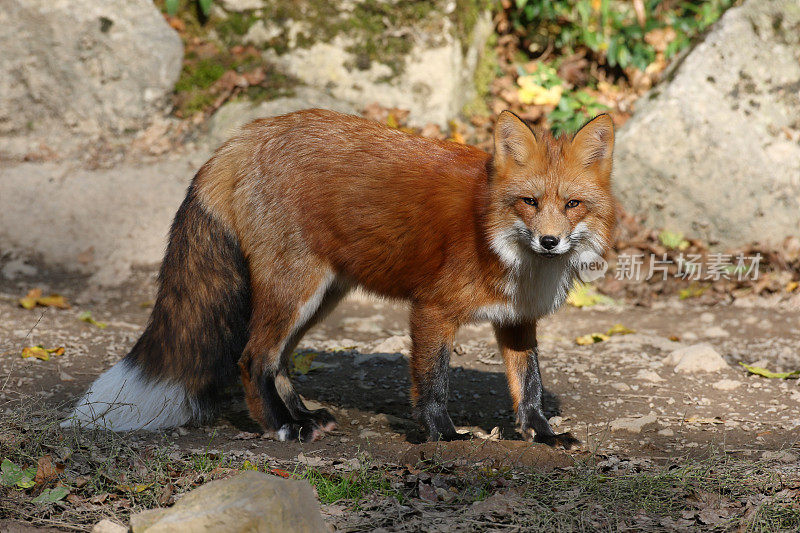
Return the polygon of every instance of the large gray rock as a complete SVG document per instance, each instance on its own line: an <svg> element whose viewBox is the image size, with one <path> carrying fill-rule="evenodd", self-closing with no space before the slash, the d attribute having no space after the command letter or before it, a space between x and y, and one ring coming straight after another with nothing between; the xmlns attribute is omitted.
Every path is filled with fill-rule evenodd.
<svg viewBox="0 0 800 533"><path fill-rule="evenodd" d="M150 0L0 0L0 135L27 134L65 125L75 132L94 134L98 132L120 133L144 126L153 113L164 108L181 69L183 50L181 41Z"/></svg>
<svg viewBox="0 0 800 533"><path fill-rule="evenodd" d="M776 243L789 234L800 235L800 0L749 0L742 6L729 10L700 44L687 55L665 82L637 102L635 114L618 133L615 160L616 185L621 201L631 211L648 215L651 225L682 231L725 246L757 241Z"/></svg>
<svg viewBox="0 0 800 533"><path fill-rule="evenodd" d="M14 250L17 256L39 258L50 265L67 270L93 274L96 284L111 285L122 282L129 276L131 265L158 265L163 255L169 226L184 196L190 179L209 154L201 152L148 164L121 165L112 169L88 170L75 164L27 163L5 167L0 164L0 251Z"/></svg>
<svg viewBox="0 0 800 533"><path fill-rule="evenodd" d="M329 532L320 515L319 506L312 488L306 481L285 479L251 471L231 478L211 482L185 495L171 508L145 511L132 516L131 525L133 533L170 533L178 531L187 533L216 532L236 533L253 532Z"/></svg>
<svg viewBox="0 0 800 533"><path fill-rule="evenodd" d="M494 27L487 7L492 3L481 0L414 2L396 2L389 0L341 0L325 2L318 0L263 0L264 8L256 11L243 41L263 48L266 58L306 85L328 92L332 97L362 107L373 102L409 110L409 122L422 125L432 121L443 126L476 97L475 74Z"/></svg>

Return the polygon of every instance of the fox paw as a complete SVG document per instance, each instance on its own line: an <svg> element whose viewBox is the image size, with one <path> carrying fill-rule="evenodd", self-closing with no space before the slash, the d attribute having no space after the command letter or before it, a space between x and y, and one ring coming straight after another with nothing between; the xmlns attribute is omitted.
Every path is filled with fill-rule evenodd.
<svg viewBox="0 0 800 533"><path fill-rule="evenodd" d="M311 442L323 438L325 434L335 430L337 426L335 419L327 410L321 409L316 411L310 412L308 417L304 417L285 424L278 429L274 434L275 438L280 441L288 441Z"/></svg>

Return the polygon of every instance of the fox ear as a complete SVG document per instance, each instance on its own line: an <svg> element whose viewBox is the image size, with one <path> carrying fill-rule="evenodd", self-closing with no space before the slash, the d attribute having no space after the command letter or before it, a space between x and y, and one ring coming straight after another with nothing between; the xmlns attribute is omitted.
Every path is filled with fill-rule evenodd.
<svg viewBox="0 0 800 533"><path fill-rule="evenodd" d="M532 154L536 143L536 138L532 131L520 118L510 111L502 111L495 125L494 137L495 155L495 167L501 167L506 166L512 161L519 165L524 164Z"/></svg>
<svg viewBox="0 0 800 533"><path fill-rule="evenodd" d="M575 135L572 141L572 145L578 156L585 166L598 165L601 171L610 173L612 161L614 142L614 128L613 121L608 114L601 114L584 125Z"/></svg>

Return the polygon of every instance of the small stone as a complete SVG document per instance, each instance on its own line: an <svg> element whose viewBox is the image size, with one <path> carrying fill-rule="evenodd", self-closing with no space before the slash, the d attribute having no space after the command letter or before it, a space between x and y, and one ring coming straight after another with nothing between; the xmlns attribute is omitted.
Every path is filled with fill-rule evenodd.
<svg viewBox="0 0 800 533"><path fill-rule="evenodd" d="M435 490L437 496L440 501L446 502L450 502L455 497L454 493L444 488L438 487Z"/></svg>
<svg viewBox="0 0 800 533"><path fill-rule="evenodd" d="M108 519L104 519L94 525L92 529L92 533L127 533L128 528L122 525L112 521Z"/></svg>
<svg viewBox="0 0 800 533"><path fill-rule="evenodd" d="M658 431L657 434L661 436L670 437L674 436L674 431L669 428L665 428Z"/></svg>
<svg viewBox="0 0 800 533"><path fill-rule="evenodd" d="M718 352L709 344L702 343L675 350L668 355L664 360L664 365L673 366L676 373L714 372L726 369L728 366L726 362Z"/></svg>
<svg viewBox="0 0 800 533"><path fill-rule="evenodd" d="M373 351L377 353L401 353L405 355L410 353L411 340L409 335L394 335L380 342L373 347Z"/></svg>
<svg viewBox="0 0 800 533"><path fill-rule="evenodd" d="M368 429L364 429L359 433L359 437L363 439L377 438L382 436L381 434L375 431Z"/></svg>
<svg viewBox="0 0 800 533"><path fill-rule="evenodd" d="M646 426L657 422L657 417L656 412L652 411L647 415L636 417L625 417L614 420L610 424L611 431L619 431L624 430L636 434L640 433L642 429Z"/></svg>
<svg viewBox="0 0 800 533"><path fill-rule="evenodd" d="M559 427L563 422L563 417L559 416L554 416L549 419L550 426Z"/></svg>
<svg viewBox="0 0 800 533"><path fill-rule="evenodd" d="M420 498L427 501L434 502L438 502L438 495L435 489L430 484L420 483L418 489Z"/></svg>
<svg viewBox="0 0 800 533"><path fill-rule="evenodd" d="M735 380L727 379L723 379L711 384L716 389L724 391L728 391L733 390L737 388L743 384L742 382Z"/></svg>
<svg viewBox="0 0 800 533"><path fill-rule="evenodd" d="M242 12L244 11L260 9L264 7L264 0L220 0L225 10L232 12Z"/></svg>
<svg viewBox="0 0 800 533"><path fill-rule="evenodd" d="M630 390L630 386L624 383L620 382L616 382L609 385L616 390L621 392L628 391Z"/></svg>
<svg viewBox="0 0 800 533"><path fill-rule="evenodd" d="M730 333L726 330L718 326L712 326L703 330L703 335L706 337L729 337Z"/></svg>
<svg viewBox="0 0 800 533"><path fill-rule="evenodd" d="M637 373L634 378L655 383L664 381L663 377L662 379L654 370L641 369Z"/></svg>
<svg viewBox="0 0 800 533"><path fill-rule="evenodd" d="M795 463L798 461L798 457L793 453L786 450L780 450L776 451L765 451L762 455L762 459L768 461L778 461L784 463Z"/></svg>

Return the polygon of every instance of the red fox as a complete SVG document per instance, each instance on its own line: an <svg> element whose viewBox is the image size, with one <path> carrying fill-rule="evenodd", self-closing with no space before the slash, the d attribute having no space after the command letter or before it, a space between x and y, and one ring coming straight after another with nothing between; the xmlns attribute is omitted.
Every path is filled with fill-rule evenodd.
<svg viewBox="0 0 800 533"><path fill-rule="evenodd" d="M612 118L604 114L590 121L573 136L536 134L512 112L502 112L495 126L494 157L474 147L419 137L362 118L321 110L308 110L252 122L217 151L195 176L172 224L155 303L146 328L127 356L96 380L65 423L116 430L157 429L208 419L239 370L251 417L279 440L313 441L335 428L335 419L326 409L308 410L293 387L286 362L302 337L354 287L410 303L412 403L431 440L461 439L447 411L449 359L457 329L465 323L488 320L493 324L504 362L510 393L522 433L528 439L567 447L577 441L568 433L554 434L543 411L535 321L560 307L576 275L578 255L588 249L601 254L610 245L616 210L610 187L614 133Z"/></svg>

